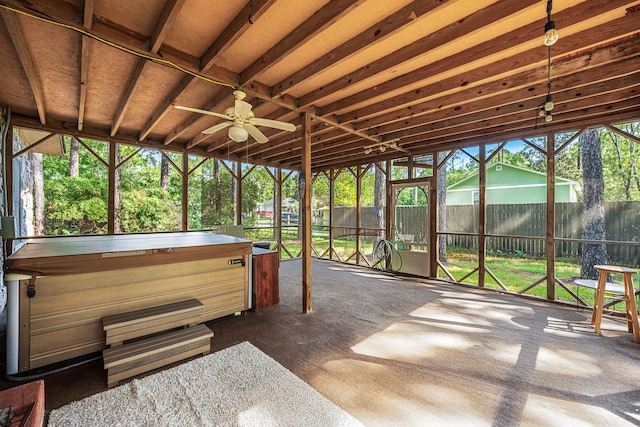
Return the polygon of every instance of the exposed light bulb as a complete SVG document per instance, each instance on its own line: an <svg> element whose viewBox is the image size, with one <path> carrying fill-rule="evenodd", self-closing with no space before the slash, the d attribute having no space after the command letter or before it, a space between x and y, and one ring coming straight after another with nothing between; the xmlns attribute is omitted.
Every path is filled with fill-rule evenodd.
<svg viewBox="0 0 640 427"><path fill-rule="evenodd" d="M554 107L553 99L551 94L548 94L546 98L544 106L544 110L548 111L552 111Z"/></svg>
<svg viewBox="0 0 640 427"><path fill-rule="evenodd" d="M367 148L364 150L364 154L367 155L371 153L372 151L372 149L371 148Z"/></svg>
<svg viewBox="0 0 640 427"><path fill-rule="evenodd" d="M540 117L544 117L546 114L546 109L545 111L544 106L541 106L538 111L538 116Z"/></svg>
<svg viewBox="0 0 640 427"><path fill-rule="evenodd" d="M229 129L228 134L229 138L236 142L243 142L247 141L248 137L248 133L246 129L240 124L233 124Z"/></svg>
<svg viewBox="0 0 640 427"><path fill-rule="evenodd" d="M545 24L544 31L545 29L544 41L544 45L551 46L556 43L559 37L558 33L555 26L555 21L550 20Z"/></svg>
<svg viewBox="0 0 640 427"><path fill-rule="evenodd" d="M545 118L545 122L547 122L547 123L552 121L553 119L552 115L550 111L547 111Z"/></svg>
<svg viewBox="0 0 640 427"><path fill-rule="evenodd" d="M384 145L380 145L379 150L380 148L380 152L384 153L386 150L386 146Z"/></svg>

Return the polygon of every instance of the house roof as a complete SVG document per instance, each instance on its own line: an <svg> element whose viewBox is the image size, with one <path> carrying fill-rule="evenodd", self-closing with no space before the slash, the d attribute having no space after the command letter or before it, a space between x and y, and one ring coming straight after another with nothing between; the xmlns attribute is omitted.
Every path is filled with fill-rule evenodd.
<svg viewBox="0 0 640 427"><path fill-rule="evenodd" d="M313 168L317 170L427 153L442 149L597 124L621 122L639 118L640 0L555 0L551 14L561 38L551 48L551 90L555 104L552 122L534 124L536 112L547 94L547 48L542 44L547 4L545 0L418 0L264 0L213 2L190 0L0 0L0 106L9 107L14 125L73 135L294 169L301 167L302 113L309 113ZM243 88L256 116L290 122L298 127L295 132L262 129L271 140L265 144L232 142L224 130L207 136L200 132L220 122L219 118L173 109L173 103L221 113L233 103L233 87Z"/></svg>
<svg viewBox="0 0 640 427"><path fill-rule="evenodd" d="M538 171L522 167L501 162L497 162L488 166L487 170L495 170L499 165L503 168L507 168L527 174L538 177L544 182L546 183L547 175ZM477 181L479 175L477 172L447 187L447 190L451 190L462 187L474 180ZM556 184L561 183L572 185L579 185L578 181L568 179L557 176L555 178Z"/></svg>

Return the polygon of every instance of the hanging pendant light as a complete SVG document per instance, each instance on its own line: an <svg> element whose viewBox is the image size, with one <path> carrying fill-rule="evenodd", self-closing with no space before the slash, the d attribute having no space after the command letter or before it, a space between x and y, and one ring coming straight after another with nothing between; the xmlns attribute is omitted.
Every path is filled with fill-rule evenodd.
<svg viewBox="0 0 640 427"><path fill-rule="evenodd" d="M558 33L555 26L555 21L549 20L545 25L544 45L550 46L556 43L559 37ZM551 1L548 2L551 3Z"/></svg>
<svg viewBox="0 0 640 427"><path fill-rule="evenodd" d="M547 0L547 22L544 28L544 45L549 46L554 45L557 41L559 36L556 28L555 23L551 18L552 4L552 0Z"/></svg>
<svg viewBox="0 0 640 427"><path fill-rule="evenodd" d="M558 33L555 26L555 22L551 20L552 0L547 0L547 21L544 28L545 31L544 44L547 48L548 52L547 59L547 94L544 103L540 105L538 112L538 117L544 117L545 122L550 123L553 119L551 111L555 108L551 91L551 47L558 39Z"/></svg>
<svg viewBox="0 0 640 427"><path fill-rule="evenodd" d="M544 110L548 112L552 111L554 107L552 96L550 93L548 93L544 104Z"/></svg>

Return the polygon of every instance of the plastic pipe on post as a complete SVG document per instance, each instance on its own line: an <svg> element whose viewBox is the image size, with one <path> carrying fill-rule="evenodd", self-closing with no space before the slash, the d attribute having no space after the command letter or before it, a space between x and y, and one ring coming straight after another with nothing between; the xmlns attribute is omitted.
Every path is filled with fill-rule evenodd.
<svg viewBox="0 0 640 427"><path fill-rule="evenodd" d="M19 281L32 278L30 276L19 274L12 274L10 273L3 276L7 286L7 321L6 344L6 374L11 375L18 373L19 336Z"/></svg>

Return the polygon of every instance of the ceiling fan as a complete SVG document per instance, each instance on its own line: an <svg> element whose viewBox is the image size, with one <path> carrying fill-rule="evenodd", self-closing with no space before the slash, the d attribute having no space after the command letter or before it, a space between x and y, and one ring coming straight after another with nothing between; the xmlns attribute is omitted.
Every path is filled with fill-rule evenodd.
<svg viewBox="0 0 640 427"><path fill-rule="evenodd" d="M178 105L172 105L177 109L218 117L226 120L225 122L219 123L202 131L203 134L212 134L228 127L228 135L233 141L240 142L245 142L250 134L258 143L266 143L269 139L255 126L263 126L286 131L293 131L297 128L294 124L263 118L256 118L252 110L252 105L244 100L247 94L241 90L234 90L233 94L235 98L234 106L226 109L223 114L211 111L204 110Z"/></svg>

